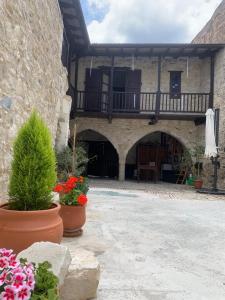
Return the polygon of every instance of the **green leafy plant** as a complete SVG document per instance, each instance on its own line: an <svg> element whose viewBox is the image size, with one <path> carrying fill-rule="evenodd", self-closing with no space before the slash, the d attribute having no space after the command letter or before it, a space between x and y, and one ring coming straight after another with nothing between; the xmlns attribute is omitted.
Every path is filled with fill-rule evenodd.
<svg viewBox="0 0 225 300"><path fill-rule="evenodd" d="M194 172L198 179L200 177L202 169L202 160L204 153L204 147L202 146L198 146L196 145L192 152L192 155L195 161L193 171L194 169Z"/></svg>
<svg viewBox="0 0 225 300"><path fill-rule="evenodd" d="M58 285L58 279L53 273L50 269L51 268L51 264L46 261L42 263L39 263L37 269L35 266L35 286L33 294L32 292L31 300L59 300Z"/></svg>
<svg viewBox="0 0 225 300"><path fill-rule="evenodd" d="M75 159L73 159L73 153L72 149L68 146L63 149L62 151L56 153L58 178L61 180L65 180L71 175L75 176L79 176L83 174L86 170L87 164L89 160L87 154L87 153L83 144L78 144L75 149ZM74 162L74 167L73 165Z"/></svg>
<svg viewBox="0 0 225 300"><path fill-rule="evenodd" d="M18 135L14 143L13 152L12 168L9 187L9 194L10 198L9 203L9 208L12 209L24 211L41 210L51 208L52 198L51 192L56 182L56 165L55 154L52 146L51 135L47 127L35 111L34 111L31 116L18 132Z"/></svg>

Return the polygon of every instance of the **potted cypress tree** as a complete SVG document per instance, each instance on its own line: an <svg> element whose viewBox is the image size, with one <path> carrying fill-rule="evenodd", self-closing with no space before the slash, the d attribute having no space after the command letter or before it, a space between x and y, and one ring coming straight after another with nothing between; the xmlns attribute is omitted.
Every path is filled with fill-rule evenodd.
<svg viewBox="0 0 225 300"><path fill-rule="evenodd" d="M56 181L56 165L55 154L52 145L50 132L38 114L34 111L28 120L19 131L13 147L13 158L11 168L11 173L9 187L9 199L8 203L0 207L0 248L8 248L18 252L28 247L35 242L42 241L48 241L60 243L62 237L63 229L62 219L59 215L60 205L53 203L52 194L52 190Z"/></svg>

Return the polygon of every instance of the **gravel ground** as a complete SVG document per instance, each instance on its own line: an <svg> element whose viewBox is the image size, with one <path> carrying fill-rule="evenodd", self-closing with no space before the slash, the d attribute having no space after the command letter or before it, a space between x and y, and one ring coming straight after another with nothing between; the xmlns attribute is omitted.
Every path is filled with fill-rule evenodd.
<svg viewBox="0 0 225 300"><path fill-rule="evenodd" d="M73 239L64 239L64 244L82 247L95 253L101 265L101 276L97 300L163 300L225 300L225 201L224 197L198 194L190 187L170 184L156 184L129 182L122 183L108 180L90 180L89 203L87 209L87 222L85 226L83 236Z"/></svg>

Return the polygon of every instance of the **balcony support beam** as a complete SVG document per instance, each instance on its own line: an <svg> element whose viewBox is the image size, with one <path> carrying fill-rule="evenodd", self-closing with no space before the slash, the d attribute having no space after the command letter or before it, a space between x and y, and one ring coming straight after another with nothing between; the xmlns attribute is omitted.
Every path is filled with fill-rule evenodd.
<svg viewBox="0 0 225 300"><path fill-rule="evenodd" d="M155 112L156 118L157 120L160 112L160 106L161 90L161 56L159 56L158 59L158 71L157 76L158 74L157 86L156 103L156 107Z"/></svg>
<svg viewBox="0 0 225 300"><path fill-rule="evenodd" d="M76 56L75 61L75 69L74 86L74 93L72 99L72 103L71 116L73 120L75 117L76 112L77 108L78 89L78 77L79 61L79 56Z"/></svg>
<svg viewBox="0 0 225 300"><path fill-rule="evenodd" d="M209 104L209 108L213 108L214 102L214 83L215 67L215 59L213 54L210 59L210 91Z"/></svg>
<svg viewBox="0 0 225 300"><path fill-rule="evenodd" d="M108 114L108 118L110 124L112 121L113 105L113 89L114 73L114 65L115 59L113 55L112 57L110 71L110 78L109 95L109 99Z"/></svg>

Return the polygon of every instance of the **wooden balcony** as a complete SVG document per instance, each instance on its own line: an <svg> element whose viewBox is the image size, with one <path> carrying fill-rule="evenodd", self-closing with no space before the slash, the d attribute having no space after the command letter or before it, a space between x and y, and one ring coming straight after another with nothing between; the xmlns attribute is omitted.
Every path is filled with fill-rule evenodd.
<svg viewBox="0 0 225 300"><path fill-rule="evenodd" d="M163 93L159 92L149 93L142 92L140 93L114 92L111 95L106 92L90 92L78 91L75 97L76 101L75 110L75 114L81 116L111 117L142 118L149 118L155 115L162 119L195 119L204 117L206 111L209 107L210 99L210 93L181 93L177 95L172 95L169 93Z"/></svg>

